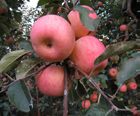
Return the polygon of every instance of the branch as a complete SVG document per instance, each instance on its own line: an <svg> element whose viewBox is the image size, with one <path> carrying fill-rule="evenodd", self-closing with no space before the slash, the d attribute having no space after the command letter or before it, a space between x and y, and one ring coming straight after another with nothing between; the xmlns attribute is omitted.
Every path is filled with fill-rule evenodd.
<svg viewBox="0 0 140 116"><path fill-rule="evenodd" d="M100 92L111 105L114 110L117 111L118 111L118 109L112 102L104 93L94 81L92 78L91 78L84 72L78 68L77 67L70 59L69 61L68 59L67 64L70 65L70 68L73 64L73 68L77 70L86 77L93 86Z"/></svg>
<svg viewBox="0 0 140 116"><path fill-rule="evenodd" d="M65 6L67 10L65 11L68 12L71 10L69 6L68 5L68 0L65 0Z"/></svg>
<svg viewBox="0 0 140 116"><path fill-rule="evenodd" d="M63 106L63 116L67 116L68 108L68 91L69 87L68 74L67 66L65 60L64 63L64 93Z"/></svg>

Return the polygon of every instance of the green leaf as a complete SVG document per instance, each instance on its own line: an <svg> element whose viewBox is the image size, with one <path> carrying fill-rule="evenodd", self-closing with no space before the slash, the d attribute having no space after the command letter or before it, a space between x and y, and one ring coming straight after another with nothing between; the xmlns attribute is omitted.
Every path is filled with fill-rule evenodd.
<svg viewBox="0 0 140 116"><path fill-rule="evenodd" d="M90 0L80 0L80 5L86 5L91 7L92 9L92 4Z"/></svg>
<svg viewBox="0 0 140 116"><path fill-rule="evenodd" d="M66 12L63 12L60 16L64 18L65 19L70 23L69 19L68 18Z"/></svg>
<svg viewBox="0 0 140 116"><path fill-rule="evenodd" d="M16 70L16 79L20 79L28 75L29 73L34 67L35 66L42 61L42 60L38 58L35 58L31 59L27 59L21 62L18 66Z"/></svg>
<svg viewBox="0 0 140 116"><path fill-rule="evenodd" d="M135 56L137 57L134 57L124 62L124 63L121 67L117 74L117 83L118 87L121 87L122 85L125 81L134 77L139 73L140 73L140 56Z"/></svg>
<svg viewBox="0 0 140 116"><path fill-rule="evenodd" d="M110 58L112 56L120 54L125 52L128 51L135 49L140 49L140 43L133 42L129 41L125 42L120 42L116 44L111 45L97 58L94 63L95 67L94 69L95 69L97 65L106 59Z"/></svg>
<svg viewBox="0 0 140 116"><path fill-rule="evenodd" d="M87 8L80 6L74 6L74 10L78 11L80 16L80 19L82 23L87 29L91 31L95 31L96 29L96 25L99 25L99 18L95 19L95 21L91 18L89 17L89 13L94 13L94 11L91 11Z"/></svg>
<svg viewBox="0 0 140 116"><path fill-rule="evenodd" d="M0 73L7 72L15 68L15 66L16 68L19 63L18 59L25 54L31 51L21 50L17 50L19 51L14 51L7 54L1 59L0 64Z"/></svg>
<svg viewBox="0 0 140 116"><path fill-rule="evenodd" d="M0 9L3 7L7 7L7 4L5 0L0 0Z"/></svg>
<svg viewBox="0 0 140 116"><path fill-rule="evenodd" d="M22 13L21 12L17 12L13 11L15 20L19 22L21 22L21 17Z"/></svg>
<svg viewBox="0 0 140 116"><path fill-rule="evenodd" d="M59 2L63 2L63 0L39 0L38 3L37 7L38 6L40 6L48 3Z"/></svg>
<svg viewBox="0 0 140 116"><path fill-rule="evenodd" d="M5 93L7 94L10 101L13 105L14 105L20 110L24 112L29 112L30 110L29 105L32 103L30 94L29 93L27 86L26 86L24 81L22 80L18 80L20 81L14 82L13 85L12 83L8 89L9 90Z"/></svg>
<svg viewBox="0 0 140 116"><path fill-rule="evenodd" d="M77 1L78 0L72 0L73 6L75 6L75 5Z"/></svg>
<svg viewBox="0 0 140 116"><path fill-rule="evenodd" d="M24 41L20 41L20 48L23 49L30 51L34 51L33 50L31 43L31 42Z"/></svg>
<svg viewBox="0 0 140 116"><path fill-rule="evenodd" d="M10 34L10 30L8 28L4 23L0 23L0 27L2 31L9 35Z"/></svg>

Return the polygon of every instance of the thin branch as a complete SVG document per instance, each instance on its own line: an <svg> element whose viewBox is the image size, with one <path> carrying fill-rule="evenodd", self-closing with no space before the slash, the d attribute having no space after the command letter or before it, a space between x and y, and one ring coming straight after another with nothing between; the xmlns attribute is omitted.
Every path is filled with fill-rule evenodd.
<svg viewBox="0 0 140 116"><path fill-rule="evenodd" d="M63 116L67 116L68 110L68 93L69 85L68 76L68 72L66 62L64 62L64 93L63 106Z"/></svg>
<svg viewBox="0 0 140 116"><path fill-rule="evenodd" d="M93 86L100 92L111 105L114 110L117 111L118 111L118 109L112 102L104 93L94 81L92 78L91 78L84 72L78 68L77 67L72 61L68 60L67 63L68 65L72 66L73 64L73 68L77 70L86 77Z"/></svg>
<svg viewBox="0 0 140 116"><path fill-rule="evenodd" d="M69 12L71 10L68 4L68 0L65 0L65 7L67 8L66 12Z"/></svg>
<svg viewBox="0 0 140 116"><path fill-rule="evenodd" d="M10 77L7 73L3 73L12 81L16 81L12 78L11 79L11 75Z"/></svg>

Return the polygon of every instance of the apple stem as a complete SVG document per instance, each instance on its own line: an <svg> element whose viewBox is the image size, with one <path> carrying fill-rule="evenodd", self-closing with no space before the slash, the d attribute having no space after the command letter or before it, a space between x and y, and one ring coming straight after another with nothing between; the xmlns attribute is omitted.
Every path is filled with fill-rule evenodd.
<svg viewBox="0 0 140 116"><path fill-rule="evenodd" d="M109 99L99 87L94 81L93 79L89 77L86 73L82 71L78 68L77 68L76 64L75 64L70 60L68 60L67 63L69 65L72 67L73 64L73 68L77 70L85 76L96 89L104 96L111 105L112 107L115 111L118 111L118 108L112 103L111 99Z"/></svg>
<svg viewBox="0 0 140 116"><path fill-rule="evenodd" d="M63 106L63 116L67 116L68 110L68 92L69 86L68 75L68 71L66 62L64 60L64 93Z"/></svg>

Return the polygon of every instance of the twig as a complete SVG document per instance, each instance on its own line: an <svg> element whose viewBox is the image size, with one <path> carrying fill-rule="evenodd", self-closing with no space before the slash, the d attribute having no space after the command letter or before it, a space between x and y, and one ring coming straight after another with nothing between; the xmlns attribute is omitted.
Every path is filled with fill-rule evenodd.
<svg viewBox="0 0 140 116"><path fill-rule="evenodd" d="M54 63L49 63L51 64L46 65L39 70L26 76L23 78L15 80L11 83L6 86L3 86L3 88L2 92L8 89L8 87L14 83L15 82L20 81L18 80L23 80L34 75L35 75L43 70L52 64Z"/></svg>
<svg viewBox="0 0 140 116"><path fill-rule="evenodd" d="M75 7L79 1L80 0L77 0L75 4Z"/></svg>
<svg viewBox="0 0 140 116"><path fill-rule="evenodd" d="M71 10L69 6L68 5L68 0L65 0L65 7L67 8L66 12L69 12Z"/></svg>
<svg viewBox="0 0 140 116"><path fill-rule="evenodd" d="M69 85L68 76L68 72L66 62L64 62L64 93L63 106L63 116L67 116L68 110L68 93Z"/></svg>
<svg viewBox="0 0 140 116"><path fill-rule="evenodd" d="M111 104L112 108L116 111L118 111L118 109L112 102L104 93L98 86L94 81L93 79L89 77L86 73L82 71L78 68L77 67L72 61L68 60L67 63L67 64L71 64L70 67L73 63L74 64L73 67L73 68L77 70L86 77L93 86L106 98L104 99L108 99L106 100Z"/></svg>
<svg viewBox="0 0 140 116"><path fill-rule="evenodd" d="M7 73L3 73L12 81L16 81L12 78L11 79L11 75L10 77Z"/></svg>

